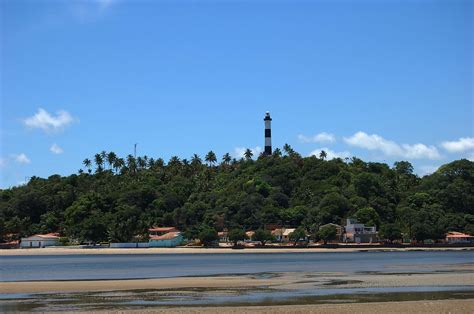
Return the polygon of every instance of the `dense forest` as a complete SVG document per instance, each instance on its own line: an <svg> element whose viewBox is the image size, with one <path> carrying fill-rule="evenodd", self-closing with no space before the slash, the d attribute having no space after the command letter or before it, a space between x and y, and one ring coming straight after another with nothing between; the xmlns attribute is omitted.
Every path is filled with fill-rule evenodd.
<svg viewBox="0 0 474 314"><path fill-rule="evenodd" d="M358 158L326 160L326 155L323 151L319 156L303 157L286 144L282 150L276 148L272 156L253 156L251 151L247 150L244 158L237 160L226 154L220 159L211 151L202 160L196 153L189 160L172 157L167 163L162 159L128 156L124 159L111 152L98 153L91 159L85 159L79 173L64 177L53 175L46 179L33 177L26 185L0 190L0 237L4 240L36 233L58 232L65 236L78 241L128 241L139 235L146 235L148 227L156 225L174 226L185 232L186 237L193 238L203 230L244 229L262 229L267 223L290 227L302 227L313 235L322 224L331 223L343 224L346 217L356 217L360 222L377 226L387 238L401 233L412 239L419 240L443 238L446 231L459 231L474 234L474 163L464 159L445 164L432 174L421 178L414 174L412 165L405 161L396 162L392 167L383 163L365 162Z"/></svg>

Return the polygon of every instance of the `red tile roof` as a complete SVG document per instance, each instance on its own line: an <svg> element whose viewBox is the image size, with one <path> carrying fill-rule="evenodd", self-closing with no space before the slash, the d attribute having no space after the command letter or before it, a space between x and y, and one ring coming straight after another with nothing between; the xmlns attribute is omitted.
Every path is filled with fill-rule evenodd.
<svg viewBox="0 0 474 314"><path fill-rule="evenodd" d="M179 236L180 234L180 232L169 232L165 234L160 236L156 236L150 235L150 239L155 240L168 240L173 239Z"/></svg>
<svg viewBox="0 0 474 314"><path fill-rule="evenodd" d="M458 232L449 232L446 237L449 238L474 238L474 236L473 236L466 234Z"/></svg>
<svg viewBox="0 0 474 314"><path fill-rule="evenodd" d="M33 237L48 238L50 239L53 238L59 238L59 233L50 233L46 234L35 234L27 238Z"/></svg>
<svg viewBox="0 0 474 314"><path fill-rule="evenodd" d="M149 228L148 231L153 232L171 232L176 231L178 230L174 227L151 227L153 228Z"/></svg>

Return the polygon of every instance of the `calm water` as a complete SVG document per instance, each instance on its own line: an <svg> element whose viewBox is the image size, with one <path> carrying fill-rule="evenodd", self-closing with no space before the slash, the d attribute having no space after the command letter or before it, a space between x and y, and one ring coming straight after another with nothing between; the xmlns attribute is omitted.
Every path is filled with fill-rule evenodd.
<svg viewBox="0 0 474 314"><path fill-rule="evenodd" d="M441 265L465 264L474 262L474 251L424 252L391 252L307 253L229 254L164 254L142 255L69 255L47 256L0 256L0 281L61 280L114 279L149 278L230 274L277 272L368 272L374 271L383 272L421 272L439 270Z"/></svg>

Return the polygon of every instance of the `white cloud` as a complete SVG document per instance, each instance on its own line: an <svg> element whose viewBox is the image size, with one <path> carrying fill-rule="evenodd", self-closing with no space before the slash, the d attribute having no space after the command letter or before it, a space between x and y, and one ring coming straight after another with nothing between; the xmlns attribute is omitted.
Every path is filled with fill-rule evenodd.
<svg viewBox="0 0 474 314"><path fill-rule="evenodd" d="M315 150L314 150L308 155L311 156L315 155L313 156L319 157L322 150L323 151L324 150L325 151L327 155L326 159L330 160L331 159L339 158L343 159L345 158L349 158L353 155L348 151L336 152L326 147L323 148L319 148Z"/></svg>
<svg viewBox="0 0 474 314"><path fill-rule="evenodd" d="M27 127L32 128L38 128L44 131L55 131L60 130L73 122L74 118L66 111L61 110L57 112L56 116L52 115L45 110L41 108L39 108L36 114L23 120L23 122Z"/></svg>
<svg viewBox="0 0 474 314"><path fill-rule="evenodd" d="M232 154L234 158L241 159L239 158L244 158L244 154L247 149L248 148L242 147L236 147L234 150L233 154ZM253 148L250 148L253 154L253 158L258 157L263 150L261 147L257 146Z"/></svg>
<svg viewBox="0 0 474 314"><path fill-rule="evenodd" d="M349 145L375 151L380 151L385 155L391 157L399 157L413 159L440 159L441 157L436 147L431 145L429 146L420 143L411 145L409 144L404 144L400 145L395 142L386 139L376 134L369 135L366 133L360 131L349 137L344 137L344 141Z"/></svg>
<svg viewBox="0 0 474 314"><path fill-rule="evenodd" d="M441 143L441 146L446 150L452 153L459 152L463 152L465 151L474 149L474 138L470 137L465 137L467 138L459 138L459 140L455 141L446 141Z"/></svg>
<svg viewBox="0 0 474 314"><path fill-rule="evenodd" d="M5 167L7 163L7 159L5 158L0 158L0 167Z"/></svg>
<svg viewBox="0 0 474 314"><path fill-rule="evenodd" d="M27 164L31 163L31 160L23 153L19 154L13 155L15 162L22 164Z"/></svg>
<svg viewBox="0 0 474 314"><path fill-rule="evenodd" d="M335 135L330 133L324 132L322 132L318 134L313 136L306 136L301 134L299 135L298 136L299 141L303 143L334 143L336 140Z"/></svg>
<svg viewBox="0 0 474 314"><path fill-rule="evenodd" d="M63 153L63 149L55 143L50 147L50 151L55 154L59 154Z"/></svg>
<svg viewBox="0 0 474 314"><path fill-rule="evenodd" d="M421 176L428 175L432 174L433 173L438 170L439 166L427 165L423 166L421 166L420 169L419 173Z"/></svg>

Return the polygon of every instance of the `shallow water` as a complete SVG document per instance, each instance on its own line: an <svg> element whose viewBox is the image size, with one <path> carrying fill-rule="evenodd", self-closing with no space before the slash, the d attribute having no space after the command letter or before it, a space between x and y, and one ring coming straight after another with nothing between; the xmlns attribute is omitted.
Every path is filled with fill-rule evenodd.
<svg viewBox="0 0 474 314"><path fill-rule="evenodd" d="M234 274L243 274L279 272L343 272L347 273L366 272L380 272L385 273L446 271L451 266L474 263L474 251L416 251L414 252L344 252L326 253L312 252L290 253L257 253L235 254L169 254L119 255L67 255L45 256L0 256L0 281L69 280L156 278L186 276L200 276Z"/></svg>

